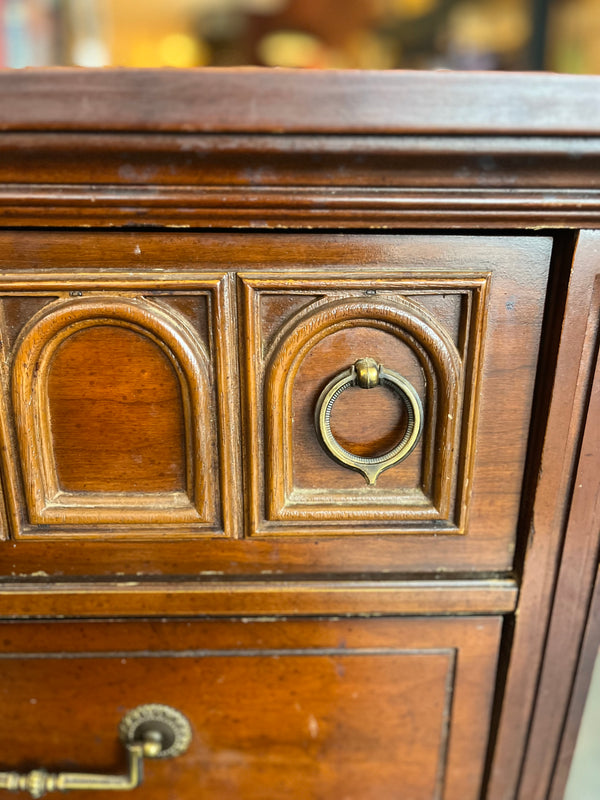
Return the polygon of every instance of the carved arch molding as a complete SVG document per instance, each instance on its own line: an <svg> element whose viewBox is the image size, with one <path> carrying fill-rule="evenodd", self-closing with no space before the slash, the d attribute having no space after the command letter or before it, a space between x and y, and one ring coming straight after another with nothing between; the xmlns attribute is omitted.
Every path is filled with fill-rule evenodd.
<svg viewBox="0 0 600 800"><path fill-rule="evenodd" d="M376 294L344 287L339 277L280 292L276 278L242 277L242 319L250 349L243 385L248 442L254 443L245 465L249 485L247 534L305 534L305 528L322 533L464 533L475 435L476 409L473 403L479 378L487 277L421 283L402 279ZM10 390L20 477L27 517L19 536L125 535L160 536L221 533L226 501L222 488L228 457L219 437L225 429L221 399L227 392L214 385L214 353L209 350L219 324L213 319L213 335L195 329L187 315L157 294L99 293L70 298L63 289L32 314L14 342L10 373ZM380 354L382 364L409 373L424 406L423 439L402 468L390 470L374 489L344 475L329 482L329 475L348 472L332 462L318 445L314 424L306 435L295 426L299 417L297 399L304 389L307 364L337 337L348 341L330 348L341 364L313 372L314 385L303 395L312 416L319 392L341 366L347 366L357 357ZM133 376L122 395L120 376L102 374L108 363L102 352L105 334L111 339L107 351L118 339L129 338L149 374L162 373L168 392L157 399L138 389ZM110 456L112 418L126 419L130 403L133 434L142 436L124 450L147 466L121 460L110 474L100 464ZM92 402L91 424L108 420L106 435L91 434L80 389L93 376L110 388L105 395L83 392L83 400ZM143 417L152 413L170 421L160 443L146 442ZM317 453L326 475L307 486L297 479L299 469ZM77 381L76 401L85 424L79 433L71 418L70 377ZM78 374L69 376L69 360L78 348L89 358L96 352L99 363L86 364L77 356ZM261 317L267 297L276 298L277 311L266 325ZM374 351L362 352L362 341L373 335ZM441 312L434 305L441 296L445 305ZM91 445L101 441L100 457Z"/></svg>
<svg viewBox="0 0 600 800"><path fill-rule="evenodd" d="M311 531L334 535L397 533L465 533L469 499L469 488L475 450L477 411L474 401L481 376L482 340L485 334L485 310L488 285L487 276L418 280L401 278L374 283L372 277L355 280L340 276L297 279L244 275L244 313L248 346L246 386L252 440L260 444L253 454L255 469L252 476L252 534L302 536ZM357 360L369 357L404 376L417 391L423 407L423 435L406 460L378 476L376 485L367 485L363 475L330 458L315 429L314 411L316 399L333 379ZM278 309L280 325L273 329L273 307ZM358 428L364 423L358 411L355 422ZM347 404L345 414L354 414Z"/></svg>
<svg viewBox="0 0 600 800"><path fill-rule="evenodd" d="M28 515L31 525L67 526L130 525L213 525L217 516L214 460L216 451L210 407L211 393L209 355L185 317L158 300L142 297L97 295L51 302L33 316L19 335L11 371L11 389L16 435ZM110 348L125 342L124 350L135 354L114 365ZM151 432L159 419L163 441ZM78 366L78 374L69 374L74 358ZM78 424L71 418L75 400ZM105 390L104 381L113 385Z"/></svg>
<svg viewBox="0 0 600 800"><path fill-rule="evenodd" d="M462 394L462 363L455 345L446 331L419 303L402 297L386 300L346 297L331 301L327 299L317 301L291 320L278 338L266 377L266 406L267 492L268 512L271 519L297 518L296 506L303 507L305 493L295 492L293 476L293 436L292 429L294 384L303 361L314 347L327 338L339 332L360 327L385 332L396 339L398 347L406 347L413 354L423 373L424 436L420 468L421 480L416 492L413 487L397 487L396 502L403 507L403 517L415 519L445 519L449 516L455 468L454 450L461 410L459 400ZM338 513L339 501L327 488L319 491L323 517L328 509L334 515ZM379 504L380 498L372 491L371 498Z"/></svg>

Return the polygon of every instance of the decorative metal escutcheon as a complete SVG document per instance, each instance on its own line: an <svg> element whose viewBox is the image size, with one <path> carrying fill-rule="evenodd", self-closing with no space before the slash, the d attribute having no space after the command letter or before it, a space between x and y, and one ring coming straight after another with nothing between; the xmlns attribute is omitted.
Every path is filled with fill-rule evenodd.
<svg viewBox="0 0 600 800"><path fill-rule="evenodd" d="M372 358L368 357L356 361L351 367L335 376L326 386L319 397L315 412L315 425L324 448L333 459L344 466L362 473L369 485L374 485L379 475L407 458L418 443L423 427L423 407L419 396L411 383L395 371L387 369ZM389 451L379 456L365 457L353 454L340 445L333 435L331 428L331 411L336 400L348 387L357 386L366 390L379 385L388 386L400 398L406 410L408 420L406 430L400 441Z"/></svg>
<svg viewBox="0 0 600 800"><path fill-rule="evenodd" d="M128 775L112 775L68 772L52 774L41 768L26 773L12 772L0 772L0 788L12 791L27 791L34 798L39 798L52 791L89 790L130 790L139 786L143 779L143 758L169 758L185 753L191 741L191 728L187 719L180 711L158 703L139 706L126 714L119 726L119 734L128 754Z"/></svg>

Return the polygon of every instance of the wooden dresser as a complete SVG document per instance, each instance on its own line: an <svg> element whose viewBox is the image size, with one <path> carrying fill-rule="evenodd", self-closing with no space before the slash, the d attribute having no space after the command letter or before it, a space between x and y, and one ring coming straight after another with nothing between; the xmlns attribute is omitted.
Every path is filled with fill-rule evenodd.
<svg viewBox="0 0 600 800"><path fill-rule="evenodd" d="M110 795L182 800L561 800L599 631L600 589L593 603L600 531L600 378L596 372L600 283L600 79L561 76L439 73L306 73L258 71L32 71L0 74L0 412L2 501L0 505L0 785L26 796L72 787L74 800Z"/></svg>

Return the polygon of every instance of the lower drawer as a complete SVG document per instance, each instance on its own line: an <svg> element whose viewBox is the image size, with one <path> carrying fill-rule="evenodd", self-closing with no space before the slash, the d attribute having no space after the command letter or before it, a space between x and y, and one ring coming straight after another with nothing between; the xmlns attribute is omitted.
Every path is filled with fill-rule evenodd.
<svg viewBox="0 0 600 800"><path fill-rule="evenodd" d="M169 760L146 760L143 787L133 790L133 797L182 800L383 800L477 800L487 744L501 617L459 618L418 618L188 621L7 623L0 625L0 700L3 722L0 734L1 769L26 771L41 765L51 771L124 772L126 759L116 731L125 712L141 704L162 703L183 711L191 724L192 740L187 752ZM103 796L102 791L74 791L73 800ZM107 796L126 796L112 790Z"/></svg>

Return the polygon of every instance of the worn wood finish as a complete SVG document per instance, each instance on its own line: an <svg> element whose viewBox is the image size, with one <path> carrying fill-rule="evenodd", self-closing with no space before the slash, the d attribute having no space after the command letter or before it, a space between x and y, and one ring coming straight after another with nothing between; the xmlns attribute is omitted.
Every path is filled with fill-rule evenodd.
<svg viewBox="0 0 600 800"><path fill-rule="evenodd" d="M3 734L1 745L3 766L42 762L54 768L113 769L121 762L115 731L125 709L148 701L165 703L186 712L195 734L188 752L176 760L147 765L143 790L145 798L162 797L166 791L181 799L202 796L240 799L330 797L344 796L353 800L397 796L398 789L415 800L477 800L492 693L500 618L369 621L195 622L2 626ZM98 705L87 702L92 693Z"/></svg>
<svg viewBox="0 0 600 800"><path fill-rule="evenodd" d="M260 580L229 580L206 576L194 580L181 577L172 581L144 580L137 577L112 581L49 581L39 574L34 580L15 579L0 586L0 618L55 617L102 618L107 617L164 617L165 613L176 616L201 614L215 616L307 615L311 614L380 615L433 615L507 614L515 610L518 593L516 581L511 578L432 580L404 580L390 576L369 581L362 577L339 579L296 579L285 581L264 577Z"/></svg>
<svg viewBox="0 0 600 800"><path fill-rule="evenodd" d="M563 330L557 358L541 463L535 493L524 565L523 584L518 608L519 622L515 629L489 791L489 800L512 800L516 795L528 729L528 722L535 697L547 631L546 621L550 612L558 571L568 508L567 504L589 392L589 380L595 357L598 319L598 279L600 260L600 237L597 232L580 233L575 254L564 314ZM574 527L571 532L579 543L598 532ZM575 562L585 571L590 567L575 554ZM576 616L585 611L582 607L572 608ZM529 768L538 769L541 762L535 761ZM554 696L549 707L554 709Z"/></svg>
<svg viewBox="0 0 600 800"><path fill-rule="evenodd" d="M0 226L121 226L156 225L176 227L335 228L380 227L506 228L516 226L595 227L600 216L600 140L597 134L585 137L441 135L344 135L174 134L40 133L0 133ZM407 108L415 107L415 98L407 97ZM496 95L497 107L504 101Z"/></svg>
<svg viewBox="0 0 600 800"><path fill-rule="evenodd" d="M395 226L461 228L529 226L595 227L600 216L600 126L595 118L597 89L593 77L439 73L329 73L257 70L217 70L188 72L64 70L0 73L0 155L0 226L112 226L161 225L179 227L201 226L343 228Z"/></svg>
<svg viewBox="0 0 600 800"><path fill-rule="evenodd" d="M483 133L595 135L600 127L600 113L597 107L597 82L594 78L568 75L466 74L447 72L322 72L247 68L243 69L177 70L33 70L0 73L0 89L5 99L0 117L0 130L130 130L151 132L168 130L213 132L276 133L283 131L308 133L361 132L393 134L420 133ZM63 99L66 89L70 92L68 105Z"/></svg>
<svg viewBox="0 0 600 800"><path fill-rule="evenodd" d="M573 700L569 698L595 565L593 492L579 494L575 470L592 482L578 449L595 425L585 419L597 346L599 241L600 215L600 128L598 79L552 76L246 71L69 71L0 73L0 278L1 390L0 617L43 619L2 624L2 663L11 675L0 684L22 738L9 740L7 769L24 764L26 745L41 760L115 769L122 753L112 738L122 707L159 699L181 705L213 743L197 735L191 777L174 762L148 767L152 785L182 796L257 797L394 797L400 790L418 800L541 800L547 788L559 800L595 634L592 608ZM364 355L373 355L410 378L425 407L424 436L406 461L381 475L374 488L330 459L318 443L312 417L317 396L333 375ZM387 450L407 424L396 399L385 390L349 391L336 400L333 432L348 448L367 455ZM52 716L68 722L69 754L46 730ZM101 730L89 751L81 734L95 714ZM58 615L85 620L56 623Z"/></svg>
<svg viewBox="0 0 600 800"><path fill-rule="evenodd" d="M537 694L536 706L519 797L523 800L542 800L548 796L550 783L573 682L590 600L596 575L600 541L600 363L597 358L597 327L600 308L600 271L597 263L588 321L590 329L590 345L595 351L596 364L591 373L591 385L568 521L557 584L553 602L553 612L544 654L544 662ZM593 240L596 253L600 252L600 240L596 235Z"/></svg>
<svg viewBox="0 0 600 800"><path fill-rule="evenodd" d="M136 209L128 208L132 219L147 205L160 207L166 200L179 198L183 223L188 210L185 199L217 217L226 211L217 206L229 199L230 209L249 215L257 204L265 215L287 215L293 196L299 215L313 201L312 214L318 220L328 206L332 212L369 215L403 204L408 212L412 195L412 211L432 214L436 189L444 188L443 195L437 192L437 208L451 220L461 208L491 220L501 212L495 205L504 196L504 212L527 217L536 196L539 204L544 196L548 214L561 209L575 213L575 206L563 194L564 189L578 189L577 200L586 197L589 212L598 183L600 144L597 132L588 136L549 135L526 136L462 134L447 135L440 129L427 136L409 132L396 136L377 134L272 134L156 133L147 136L125 132L2 132L0 138L2 198L20 204L41 204L54 193L56 205L67 209L78 202L86 216L93 212L86 206L89 197L112 208L113 215L120 215L126 202L135 200ZM513 184L512 202L504 191ZM551 196L538 190L555 189ZM55 218L48 207L49 223ZM313 206L320 196L321 206ZM335 172L335 187L330 183Z"/></svg>

